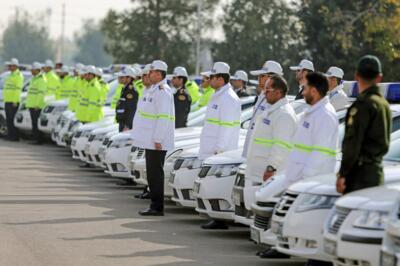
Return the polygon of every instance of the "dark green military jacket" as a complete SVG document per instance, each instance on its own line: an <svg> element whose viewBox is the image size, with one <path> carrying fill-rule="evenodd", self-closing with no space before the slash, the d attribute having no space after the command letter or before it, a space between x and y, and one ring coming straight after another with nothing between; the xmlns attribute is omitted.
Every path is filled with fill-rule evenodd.
<svg viewBox="0 0 400 266"><path fill-rule="evenodd" d="M348 110L345 121L346 121L345 134L342 145L342 150L343 156L339 175L345 177L346 181L346 193L364 188L380 185L383 181L382 158L388 151L392 124L391 113L388 102L381 94L377 86L372 86L360 94Z"/></svg>

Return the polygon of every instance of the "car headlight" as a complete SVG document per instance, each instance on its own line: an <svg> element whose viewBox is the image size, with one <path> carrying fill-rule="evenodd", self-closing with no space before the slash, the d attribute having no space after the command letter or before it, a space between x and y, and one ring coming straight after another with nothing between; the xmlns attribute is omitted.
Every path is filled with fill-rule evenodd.
<svg viewBox="0 0 400 266"><path fill-rule="evenodd" d="M362 212L361 216L356 219L353 224L353 227L364 229L373 230L384 230L386 226L388 220L389 214L388 212L378 211L372 211L366 210Z"/></svg>
<svg viewBox="0 0 400 266"><path fill-rule="evenodd" d="M110 147L119 148L131 146L133 145L133 139L125 139L121 140L117 140L113 141Z"/></svg>
<svg viewBox="0 0 400 266"><path fill-rule="evenodd" d="M184 149L179 149L175 151L169 155L166 159L166 163L172 164L173 163L178 159L183 150Z"/></svg>
<svg viewBox="0 0 400 266"><path fill-rule="evenodd" d="M94 140L101 141L102 141L105 135L106 134L99 134L95 135L95 136Z"/></svg>
<svg viewBox="0 0 400 266"><path fill-rule="evenodd" d="M228 164L224 165L218 165L204 166L202 170L199 174L199 177L211 176L215 176L219 178L221 177L232 176L232 175L236 176L240 164Z"/></svg>
<svg viewBox="0 0 400 266"><path fill-rule="evenodd" d="M320 195L305 193L303 193L299 199L300 201L298 205L295 210L297 212L304 212L312 210L321 209L331 209L334 205L335 201L339 198L336 196L324 195Z"/></svg>
<svg viewBox="0 0 400 266"><path fill-rule="evenodd" d="M174 169L175 171L180 169L181 168L193 169L197 169L201 167L202 165L202 160L201 160L196 157L189 157L187 158L180 158L176 159L174 166Z"/></svg>

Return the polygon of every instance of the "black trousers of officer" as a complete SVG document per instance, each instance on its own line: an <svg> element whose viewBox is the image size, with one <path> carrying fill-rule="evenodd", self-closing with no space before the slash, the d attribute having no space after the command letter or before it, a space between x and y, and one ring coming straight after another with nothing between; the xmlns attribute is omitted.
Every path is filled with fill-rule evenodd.
<svg viewBox="0 0 400 266"><path fill-rule="evenodd" d="M145 152L146 165L147 177L148 185L150 192L151 203L150 208L157 211L164 211L164 168L163 170L166 155L166 151L158 150L154 150L146 149Z"/></svg>
<svg viewBox="0 0 400 266"><path fill-rule="evenodd" d="M38 122L41 111L41 109L37 109L31 108L29 110L31 118L32 126L32 131L33 139L37 141L38 142L42 142L43 140L42 133L39 131L38 126Z"/></svg>
<svg viewBox="0 0 400 266"><path fill-rule="evenodd" d="M6 102L5 104L5 108L6 120L8 132L7 138L15 140L18 140L19 138L19 134L18 130L15 126L14 123L14 119L18 109L19 104L12 103L10 102Z"/></svg>

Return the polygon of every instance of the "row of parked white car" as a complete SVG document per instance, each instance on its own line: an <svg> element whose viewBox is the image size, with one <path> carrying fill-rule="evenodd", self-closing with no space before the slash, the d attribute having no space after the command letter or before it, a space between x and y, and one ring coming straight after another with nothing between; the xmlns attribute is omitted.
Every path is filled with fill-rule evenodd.
<svg viewBox="0 0 400 266"><path fill-rule="evenodd" d="M290 256L327 261L332 261L337 265L400 265L398 258L400 254L400 203L400 105L392 104L393 124L392 142L384 163L385 179L384 186L354 192L342 197L336 192L335 185L336 178L334 174L314 177L294 184L286 190L283 184L283 176L276 176L264 183L261 178L256 180L245 177L246 159L241 156L248 125L253 111L254 97L242 98L241 135L239 149L219 154L202 161L198 159L200 133L205 114L205 107L190 113L187 128L176 130L174 150L168 152L164 168L165 174L165 196L183 207L194 208L200 215L226 221L234 222L249 226L251 239L261 245L274 246L277 250ZM131 180L143 185L147 185L144 150L133 146L133 142L129 133L118 133L118 126L115 122L115 112L108 107L104 108L105 118L98 122L83 125L77 121L73 112L67 110L64 102L58 101L50 104L44 109L39 121L41 130L51 135L52 140L59 145L71 149L73 158L103 169L108 174L119 179ZM382 83L379 88L390 102L400 101L400 83ZM349 97L349 104L357 93L357 84L353 82L345 82L345 89ZM302 99L294 102L292 98L291 104L299 115L308 107ZM342 110L337 113L340 124L340 138L344 133L343 121L347 110ZM111 82L111 89L115 85Z"/></svg>

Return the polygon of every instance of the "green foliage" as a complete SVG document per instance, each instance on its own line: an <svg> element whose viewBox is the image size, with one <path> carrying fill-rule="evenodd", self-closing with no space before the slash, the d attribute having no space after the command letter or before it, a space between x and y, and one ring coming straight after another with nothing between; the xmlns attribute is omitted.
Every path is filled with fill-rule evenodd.
<svg viewBox="0 0 400 266"><path fill-rule="evenodd" d="M102 29L107 37L106 50L114 56L114 61L123 63L134 62L145 63L150 62L155 59L163 59L172 67L179 65L186 66L190 72L194 67L194 42L196 34L197 12L197 0L171 0L167 1L159 0L132 0L133 7L120 13L112 10L108 13L106 17L102 22ZM210 19L207 15L211 8L218 1L203 0L203 25L206 26Z"/></svg>
<svg viewBox="0 0 400 266"><path fill-rule="evenodd" d="M98 66L106 66L112 63L112 57L106 53L105 48L105 37L101 30L99 26L95 24L92 20L88 20L84 22L82 34L76 36L76 43L78 47L78 51L74 58L75 61L80 62L84 64L90 64Z"/></svg>
<svg viewBox="0 0 400 266"><path fill-rule="evenodd" d="M48 30L44 27L40 26L35 22L39 18L33 18L25 12L19 12L20 15L13 21L9 25L5 30L3 34L1 55L6 60L13 57L18 58L21 63L30 63L34 61L43 61L49 58L54 58L55 50L52 42L49 38Z"/></svg>

